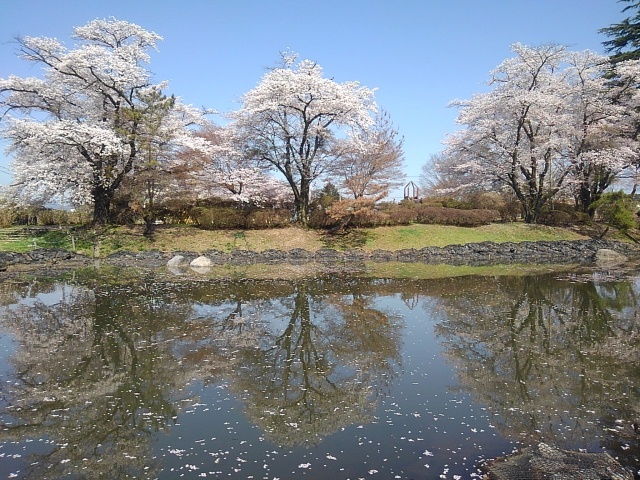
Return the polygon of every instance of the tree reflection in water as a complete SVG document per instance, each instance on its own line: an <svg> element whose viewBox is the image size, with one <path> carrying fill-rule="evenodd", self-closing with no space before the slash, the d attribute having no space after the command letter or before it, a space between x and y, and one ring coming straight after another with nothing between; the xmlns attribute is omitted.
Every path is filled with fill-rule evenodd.
<svg viewBox="0 0 640 480"><path fill-rule="evenodd" d="M566 448L611 449L628 465L640 465L640 444L631 424L640 418L640 379L639 360L640 326L638 322L638 294L632 282L565 281L551 276L497 277L495 283L461 280L451 295L443 294L440 305L445 314L435 330L445 343L447 357L456 368L460 389L471 393L494 414L501 434L526 444L543 441Z"/></svg>
<svg viewBox="0 0 640 480"><path fill-rule="evenodd" d="M176 414L175 402L185 393L181 390L194 368L180 363L163 340L168 329L182 324L186 311L171 304L157 302L153 292L144 295L144 284L137 290L116 285L93 288L54 285L50 296L59 298L51 305L38 300L23 303L5 312L3 324L13 332L20 346L11 360L16 381L3 391L7 404L3 417L1 435L2 440L46 439L45 453L34 453L29 460L29 477L46 479L90 472L93 478L155 478L158 466L152 463L149 441L153 432L167 429Z"/></svg>
<svg viewBox="0 0 640 480"><path fill-rule="evenodd" d="M203 433L227 420L229 402L240 401L247 421L260 429L258 441L270 446L271 463L286 464L288 469L306 465L305 455L273 458L274 447L305 446L325 463L331 456L323 439L331 436L343 448L361 449L361 457L351 451L328 476L352 467L352 479L379 469L390 477L420 478L427 464L468 473L476 455L490 450L494 423L503 439L524 444L544 441L566 448L608 449L626 465L639 465L640 447L631 422L640 420L638 294L634 283L543 275L516 277L464 277L422 281L337 277L287 281L177 279L107 270L98 275L77 272L68 280L39 279L0 285L0 345L11 335L15 343L4 369L0 393L0 475L18 464L23 478L166 478L189 466L172 451L185 433L180 420ZM264 452L255 448L241 460L233 448L249 441L217 433L201 439L199 465L228 462L210 475L234 474L247 461L241 475L261 473ZM464 406L470 392L488 415L478 414L475 404ZM455 369L455 377L440 360L443 355ZM158 446L165 432L171 446ZM9 458L8 452L21 452L22 458ZM430 333L434 324L440 346Z"/></svg>
<svg viewBox="0 0 640 480"><path fill-rule="evenodd" d="M372 418L377 404L376 399L382 388L387 388L400 359L400 323L380 310L365 307L367 300L361 297L350 300L344 295L327 295L317 289L318 285L300 283L291 296L277 306L288 318L285 328L280 332L271 331L263 337L258 348L243 348L232 385L234 389L245 394L245 408L250 420L261 427L275 444L288 446L317 444L325 436L354 423L368 423Z"/></svg>
<svg viewBox="0 0 640 480"><path fill-rule="evenodd" d="M365 423L372 418L377 395L388 387L400 359L400 322L368 305L371 299L327 292L327 284L317 280L295 284L287 282L223 282L216 285L159 283L152 278L130 278L116 271L111 277L96 278L80 276L71 282L43 281L13 284L19 295L7 287L3 292L2 327L13 335L18 346L10 359L13 381L2 387L0 439L5 442L28 442L40 438L39 448L29 449L22 473L26 478L51 479L67 476L98 478L155 478L163 467L150 450L154 433L168 430L184 406L197 402L197 389L187 388L194 381L212 384L224 379L243 399L249 419L264 429L274 442L283 445L316 444L320 438L354 422ZM262 316L279 317L289 319L283 332L263 321Z"/></svg>

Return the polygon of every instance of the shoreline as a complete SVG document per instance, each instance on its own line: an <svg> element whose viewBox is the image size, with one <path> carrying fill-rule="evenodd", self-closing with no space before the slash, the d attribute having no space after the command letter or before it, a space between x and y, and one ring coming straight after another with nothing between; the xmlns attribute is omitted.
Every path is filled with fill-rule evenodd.
<svg viewBox="0 0 640 480"><path fill-rule="evenodd" d="M594 264L599 251L614 251L620 256L631 257L640 256L640 249L631 244L606 240L590 239L583 240L507 242L503 243L485 242L439 247L426 247L418 249L378 250L368 252L358 249L341 251L325 248L314 251L297 248L286 250L269 249L260 252L240 249L227 253L218 250L162 252L156 249L138 252L120 251L102 258L95 258L65 250L53 249L39 249L24 253L12 252L0 252L0 271L5 271L27 267L46 269L52 267L71 269L92 265L95 261L114 266L151 268L166 267L168 261L177 256L183 256L183 264L187 266L198 257L206 257L211 265L292 264L297 265L310 263L344 265L368 262L384 263L390 262L478 266L487 266L505 264Z"/></svg>

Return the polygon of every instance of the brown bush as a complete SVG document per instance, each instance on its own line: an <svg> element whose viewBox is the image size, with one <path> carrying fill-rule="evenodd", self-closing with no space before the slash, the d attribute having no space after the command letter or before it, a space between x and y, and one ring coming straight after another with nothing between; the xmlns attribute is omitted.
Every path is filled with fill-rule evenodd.
<svg viewBox="0 0 640 480"><path fill-rule="evenodd" d="M481 209L498 211L506 206L508 200L506 197L495 192L480 192L469 195L468 199L472 209Z"/></svg>
<svg viewBox="0 0 640 480"><path fill-rule="evenodd" d="M382 226L389 225L393 219L385 212L372 209L371 210L358 213L354 218L351 223L353 226L365 228L369 227Z"/></svg>
<svg viewBox="0 0 640 480"><path fill-rule="evenodd" d="M571 213L560 210L549 210L551 211L542 212L540 215L538 220L541 224L553 226L566 226L572 224L574 217Z"/></svg>
<svg viewBox="0 0 640 480"><path fill-rule="evenodd" d="M512 195L503 195L502 197L504 201L502 205L495 208L499 213L501 221L506 222L512 222L517 221L522 214L522 206L520 202Z"/></svg>
<svg viewBox="0 0 640 480"><path fill-rule="evenodd" d="M6 228L16 224L17 212L15 208L11 207L8 207L0 209L0 228Z"/></svg>
<svg viewBox="0 0 640 480"><path fill-rule="evenodd" d="M418 210L416 221L419 223L449 225L471 227L489 224L497 220L500 216L498 212L494 210L480 209L466 210L441 207L434 207L426 206Z"/></svg>
<svg viewBox="0 0 640 480"><path fill-rule="evenodd" d="M491 223L500 218L499 211L491 209L457 209L412 202L402 202L398 204L382 204L374 208L358 211L349 222L349 225L356 227L365 227L407 225L413 223L437 224L463 226L477 226Z"/></svg>
<svg viewBox="0 0 640 480"><path fill-rule="evenodd" d="M414 209L410 209L400 208L395 211L389 213L393 220L393 225L406 225L417 221L417 211Z"/></svg>
<svg viewBox="0 0 640 480"><path fill-rule="evenodd" d="M289 209L242 209L231 207L226 207L217 206L213 207L195 207L191 209L190 215L200 228L213 230L216 229L262 229L283 227L289 225L291 221L291 215Z"/></svg>
<svg viewBox="0 0 640 480"><path fill-rule="evenodd" d="M584 224L588 223L592 220L587 213L575 211L575 207L567 204L557 204L553 210L548 209L541 212L539 219L539 223L551 226L569 226L579 224Z"/></svg>
<svg viewBox="0 0 640 480"><path fill-rule="evenodd" d="M242 229L246 228L246 217L242 211L229 207L195 207L191 213L196 223L200 228L212 230L219 229Z"/></svg>
<svg viewBox="0 0 640 480"><path fill-rule="evenodd" d="M69 212L64 210L59 210L43 209L35 213L37 225L47 226L58 225L67 225L71 223L69 217Z"/></svg>
<svg viewBox="0 0 640 480"><path fill-rule="evenodd" d="M318 205L314 205L311 210L308 224L310 228L318 229L322 229L331 228L336 222L328 214L326 210L323 206Z"/></svg>
<svg viewBox="0 0 640 480"><path fill-rule="evenodd" d="M247 217L246 222L247 228L259 229L276 228L281 228L290 225L291 221L291 214L289 210L285 209L266 209L262 210L258 210L250 211Z"/></svg>
<svg viewBox="0 0 640 480"><path fill-rule="evenodd" d="M0 209L0 228L4 228L16 225L39 225L43 226L60 225L76 225L89 223L91 220L91 211L87 208L80 208L73 211L69 210L51 209L40 207L27 207L7 206Z"/></svg>

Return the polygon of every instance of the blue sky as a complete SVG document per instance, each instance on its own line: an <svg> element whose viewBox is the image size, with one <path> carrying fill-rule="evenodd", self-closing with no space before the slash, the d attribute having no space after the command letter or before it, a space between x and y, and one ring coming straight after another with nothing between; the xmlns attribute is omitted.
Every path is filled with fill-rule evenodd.
<svg viewBox="0 0 640 480"><path fill-rule="evenodd" d="M224 112L238 108L237 98L257 84L267 68L277 63L280 51L290 49L322 65L325 75L341 82L355 80L366 86L378 89L376 96L379 105L390 113L405 141L407 179L417 181L421 167L432 154L437 153L446 134L455 130L456 110L446 106L455 98L463 99L485 90L489 71L511 55L509 46L516 42L532 45L553 43L566 45L576 50L590 49L604 54L602 43L606 38L597 31L629 16L620 12L626 4L611 0L192 0L173 1L153 0L0 0L0 75L38 76L41 72L15 56L14 36L54 36L71 48L71 30L94 19L111 17L136 23L163 36L158 52L153 52L150 67L157 81L169 80L169 92L178 95L187 103ZM0 184L10 183L10 177L5 172L9 159L0 152Z"/></svg>

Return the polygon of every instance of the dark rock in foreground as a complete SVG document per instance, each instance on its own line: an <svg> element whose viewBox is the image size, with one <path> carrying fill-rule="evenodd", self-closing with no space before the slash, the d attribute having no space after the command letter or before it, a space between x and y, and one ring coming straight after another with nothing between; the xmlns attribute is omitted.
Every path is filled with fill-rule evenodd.
<svg viewBox="0 0 640 480"><path fill-rule="evenodd" d="M617 480L632 480L634 476L623 468L615 459L605 452L590 453L573 451L560 449L544 443L526 448L516 454L497 459L486 466L487 473L486 478L493 480L535 479L580 480L604 479Z"/></svg>

